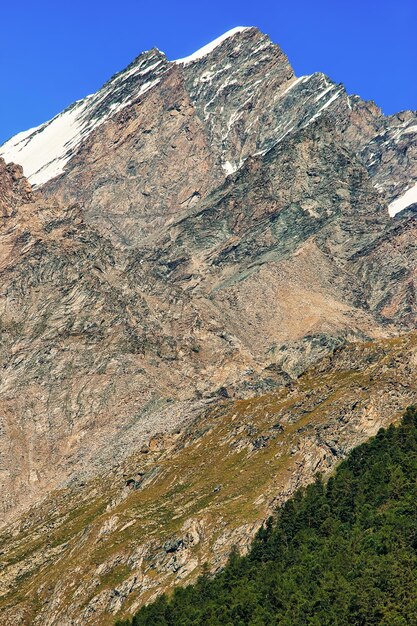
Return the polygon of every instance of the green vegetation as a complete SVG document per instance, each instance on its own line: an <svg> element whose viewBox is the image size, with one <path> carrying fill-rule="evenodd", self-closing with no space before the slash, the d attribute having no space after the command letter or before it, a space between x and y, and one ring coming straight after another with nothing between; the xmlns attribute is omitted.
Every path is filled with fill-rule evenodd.
<svg viewBox="0 0 417 626"><path fill-rule="evenodd" d="M169 599L164 595L151 605L143 607L132 620L117 622L118 626L247 626L415 626L417 622L417 408L410 407L399 426L382 430L369 442L356 448L338 468L336 473L325 485L318 476L314 484L296 493L259 532L248 555L243 558L233 549L226 569L212 578L206 570L195 585L176 589Z"/></svg>

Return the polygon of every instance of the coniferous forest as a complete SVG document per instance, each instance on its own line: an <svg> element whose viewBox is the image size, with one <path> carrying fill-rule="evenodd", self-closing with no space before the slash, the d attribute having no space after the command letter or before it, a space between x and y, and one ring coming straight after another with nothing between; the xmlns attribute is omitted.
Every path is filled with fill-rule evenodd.
<svg viewBox="0 0 417 626"><path fill-rule="evenodd" d="M132 620L117 622L118 626L247 626L415 626L417 622L417 408L411 407L406 412L399 426L383 429L370 441L354 449L326 484L318 476L314 484L298 492L260 529L247 556L242 557L234 550L225 569L213 577L206 572L191 586L176 589L170 597L162 596L152 604L142 608Z"/></svg>

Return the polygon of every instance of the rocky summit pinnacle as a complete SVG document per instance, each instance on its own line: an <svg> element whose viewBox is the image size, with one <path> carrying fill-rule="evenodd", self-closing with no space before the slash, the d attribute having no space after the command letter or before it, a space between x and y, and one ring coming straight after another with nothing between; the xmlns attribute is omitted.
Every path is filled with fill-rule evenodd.
<svg viewBox="0 0 417 626"><path fill-rule="evenodd" d="M221 567L233 542L245 546L266 515L320 468L330 469L338 459L415 399L416 267L417 113L410 110L386 117L375 104L354 96L321 72L298 78L281 48L255 27L237 27L189 56L171 62L156 48L143 53L101 88L37 128L19 134L0 147L0 326L0 515L3 528L1 624L112 624L116 615L128 613L159 591L197 575L202 561L214 554L213 567Z"/></svg>
<svg viewBox="0 0 417 626"><path fill-rule="evenodd" d="M0 147L0 156L22 165L30 182L39 186L63 173L68 163L95 129L150 91L162 89L175 63L181 67L186 92L213 141L224 172L233 173L247 157L267 150L289 133L294 132L326 112L333 114L336 121L349 122L349 131L358 130L357 125L361 119L361 136L355 133L354 144L380 189L386 193L393 215L415 201L414 185L417 175L415 168L416 116L410 111L385 119L379 110L355 97L348 97L342 85L337 85L321 73L296 79L285 55L269 39L254 27L236 27L187 57L170 63L158 49L143 53L124 70L115 75L97 92L71 105L62 113L39 127L20 133ZM391 180L389 173L398 166L397 179L405 165L402 180ZM404 145L412 151L404 160ZM272 99L265 108L266 99L272 94ZM248 124L252 132L245 132Z"/></svg>

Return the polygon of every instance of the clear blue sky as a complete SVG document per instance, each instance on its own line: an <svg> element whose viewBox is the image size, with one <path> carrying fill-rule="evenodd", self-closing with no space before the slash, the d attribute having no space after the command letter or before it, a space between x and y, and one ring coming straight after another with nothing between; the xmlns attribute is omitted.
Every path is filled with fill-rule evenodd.
<svg viewBox="0 0 417 626"><path fill-rule="evenodd" d="M0 21L0 68L1 72L0 117L0 143L15 133L45 121L74 101L96 90L114 73L123 68L142 51L156 46L173 59L187 55L234 26L258 26L283 48L298 75L320 71L327 73L333 80L345 83L348 91L376 101L387 114L408 108L417 109L417 0L213 0L205 2L142 0L23 0L19 2L1 2Z"/></svg>

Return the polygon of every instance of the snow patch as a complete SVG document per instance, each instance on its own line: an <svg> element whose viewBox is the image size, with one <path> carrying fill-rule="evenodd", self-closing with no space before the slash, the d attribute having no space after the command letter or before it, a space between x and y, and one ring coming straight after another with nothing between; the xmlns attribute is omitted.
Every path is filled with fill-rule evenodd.
<svg viewBox="0 0 417 626"><path fill-rule="evenodd" d="M307 126L321 115L322 112L326 109L341 95L343 90L337 90L329 99L325 104L321 106L319 110L311 117L303 127Z"/></svg>
<svg viewBox="0 0 417 626"><path fill-rule="evenodd" d="M227 176L232 174L237 171L237 166L229 161L225 161L222 165L223 168Z"/></svg>
<svg viewBox="0 0 417 626"><path fill-rule="evenodd" d="M278 93L274 98L274 100L278 98L280 98L294 88L296 85L305 81L311 77L311 75L305 75L300 77L295 80L283 91Z"/></svg>
<svg viewBox="0 0 417 626"><path fill-rule="evenodd" d="M140 75L145 75L152 71L162 63L162 60L160 60L155 63L149 66L148 66L143 70L137 73Z"/></svg>
<svg viewBox="0 0 417 626"><path fill-rule="evenodd" d="M390 204L388 208L391 217L395 216L396 214L417 202L417 182L403 194L392 202Z"/></svg>
<svg viewBox="0 0 417 626"><path fill-rule="evenodd" d="M22 166L26 177L36 184L42 184L61 173L71 154L71 148L78 144L81 138L81 125L78 119L84 108L82 104L76 105L60 114L45 124L32 131L21 133L7 142L2 146L1 153L8 161L17 163ZM19 137L23 134L23 139Z"/></svg>
<svg viewBox="0 0 417 626"><path fill-rule="evenodd" d="M266 43L262 43L256 48L252 51L252 55L259 53L261 51L270 47L273 45L271 41L267 41Z"/></svg>
<svg viewBox="0 0 417 626"><path fill-rule="evenodd" d="M231 66L232 65L228 64L216 71L209 71L205 72L201 75L199 79L195 79L194 84L197 84L198 82L205 83L211 83L215 77L219 75L220 74L225 73Z"/></svg>
<svg viewBox="0 0 417 626"><path fill-rule="evenodd" d="M244 163L246 159L240 159L238 164L234 163L233 163L227 160L223 163L222 162L222 167L226 174L226 176L228 176L234 173L240 169Z"/></svg>
<svg viewBox="0 0 417 626"><path fill-rule="evenodd" d="M413 134L417 133L417 125L411 125L413 126L409 126L403 130L401 134Z"/></svg>
<svg viewBox="0 0 417 626"><path fill-rule="evenodd" d="M315 97L314 102L318 102L320 100L330 91L335 87L333 86L335 85L331 84L325 90L321 92Z"/></svg>
<svg viewBox="0 0 417 626"><path fill-rule="evenodd" d="M212 51L226 40L231 37L232 37L238 33L242 32L251 28L252 27L235 27L201 48L192 54L188 56L181 59L178 59L172 62L179 64L188 64L196 61L211 53Z"/></svg>

